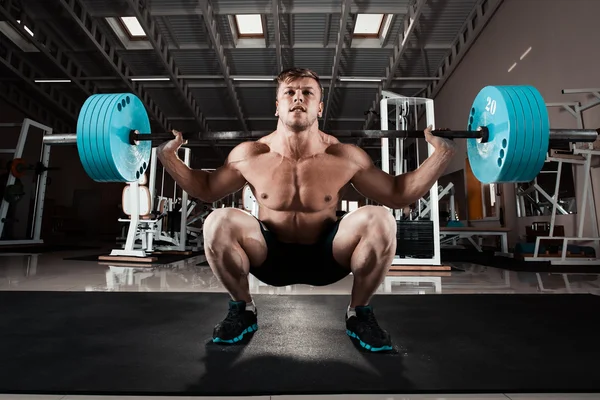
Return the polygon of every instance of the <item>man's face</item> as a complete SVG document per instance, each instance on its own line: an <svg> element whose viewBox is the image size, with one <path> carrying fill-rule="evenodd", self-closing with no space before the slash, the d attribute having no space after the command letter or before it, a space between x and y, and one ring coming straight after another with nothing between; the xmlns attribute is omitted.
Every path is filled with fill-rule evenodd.
<svg viewBox="0 0 600 400"><path fill-rule="evenodd" d="M282 122L292 130L298 132L307 129L314 124L315 120L322 115L323 105L321 101L321 92L318 83L312 78L308 77L282 83L278 89L276 105L277 109L277 114Z"/></svg>

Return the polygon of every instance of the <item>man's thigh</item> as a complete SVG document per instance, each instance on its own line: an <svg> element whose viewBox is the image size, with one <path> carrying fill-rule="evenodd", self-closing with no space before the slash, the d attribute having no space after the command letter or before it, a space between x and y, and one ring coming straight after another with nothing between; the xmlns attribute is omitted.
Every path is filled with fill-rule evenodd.
<svg viewBox="0 0 600 400"><path fill-rule="evenodd" d="M372 240L380 240L384 242L391 240L396 240L393 232L396 228L396 221L392 214L385 207L368 205L359 208L344 215L339 224L338 231L333 242L332 250L333 256L337 263L345 267L350 268L351 259L360 241L364 238Z"/></svg>

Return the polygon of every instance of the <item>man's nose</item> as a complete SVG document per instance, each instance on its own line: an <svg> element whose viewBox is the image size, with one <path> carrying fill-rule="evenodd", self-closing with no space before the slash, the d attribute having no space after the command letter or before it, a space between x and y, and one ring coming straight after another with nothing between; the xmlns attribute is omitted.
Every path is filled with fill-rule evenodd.
<svg viewBox="0 0 600 400"><path fill-rule="evenodd" d="M303 98L301 90L297 90L295 93L294 98L294 102L303 102Z"/></svg>

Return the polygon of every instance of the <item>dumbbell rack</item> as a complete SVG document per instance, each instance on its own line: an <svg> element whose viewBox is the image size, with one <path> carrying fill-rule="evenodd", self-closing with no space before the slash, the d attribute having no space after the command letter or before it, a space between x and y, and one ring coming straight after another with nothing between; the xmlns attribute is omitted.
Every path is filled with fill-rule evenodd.
<svg viewBox="0 0 600 400"><path fill-rule="evenodd" d="M11 246L20 245L43 244L41 237L42 217L44 206L44 201L46 190L48 171L44 170L37 176L34 211L33 221L29 239L5 240L0 240L0 246ZM22 158L30 127L38 128L42 130L44 135L52 134L53 129L28 118L25 118L22 123L8 123L0 124L0 128L10 128L21 127L19 136L15 149L0 149L0 153L9 154L13 154L13 159ZM0 238L4 231L4 227L10 204L3 198L0 207ZM48 165L50 154L50 146L43 145L40 161L43 165ZM5 187L15 184L16 178L10 173Z"/></svg>
<svg viewBox="0 0 600 400"><path fill-rule="evenodd" d="M524 257L524 261L548 261L554 265L600 265L600 241L596 210L590 172L593 157L600 156L600 150L595 150L592 143L586 143L586 148L579 148L574 142L570 145L573 155L579 155L584 159L563 158L548 156L546 161L558 162L555 190L552 197L535 183L534 187L539 192L553 205L550 225L549 236L537 236L534 251L532 257ZM554 236L554 230L557 211L559 210L558 197L560 186L562 163L569 163L583 166L583 187L581 191L581 206L577 210L577 236ZM563 94L592 94L597 98L583 105L578 102L552 103L546 103L546 107L560 107L566 110L576 119L578 128L583 130L583 112L600 104L600 89L567 89L562 91ZM596 257L577 257L571 258L567 257L567 246L571 242L592 242ZM560 257L545 257L539 254L540 242L544 240L562 240L562 251ZM583 236L583 229L586 220L591 222L592 236ZM587 213L589 207L589 215Z"/></svg>

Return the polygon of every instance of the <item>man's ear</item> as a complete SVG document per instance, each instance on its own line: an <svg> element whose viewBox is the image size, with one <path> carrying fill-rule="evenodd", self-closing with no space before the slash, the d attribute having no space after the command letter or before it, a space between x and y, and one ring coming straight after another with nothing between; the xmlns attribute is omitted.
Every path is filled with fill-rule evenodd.
<svg viewBox="0 0 600 400"><path fill-rule="evenodd" d="M324 103L322 102L320 102L319 107L319 111L318 116L321 117L322 117L323 110L324 106Z"/></svg>
<svg viewBox="0 0 600 400"><path fill-rule="evenodd" d="M276 107L275 116L278 116L278 101L276 101Z"/></svg>

